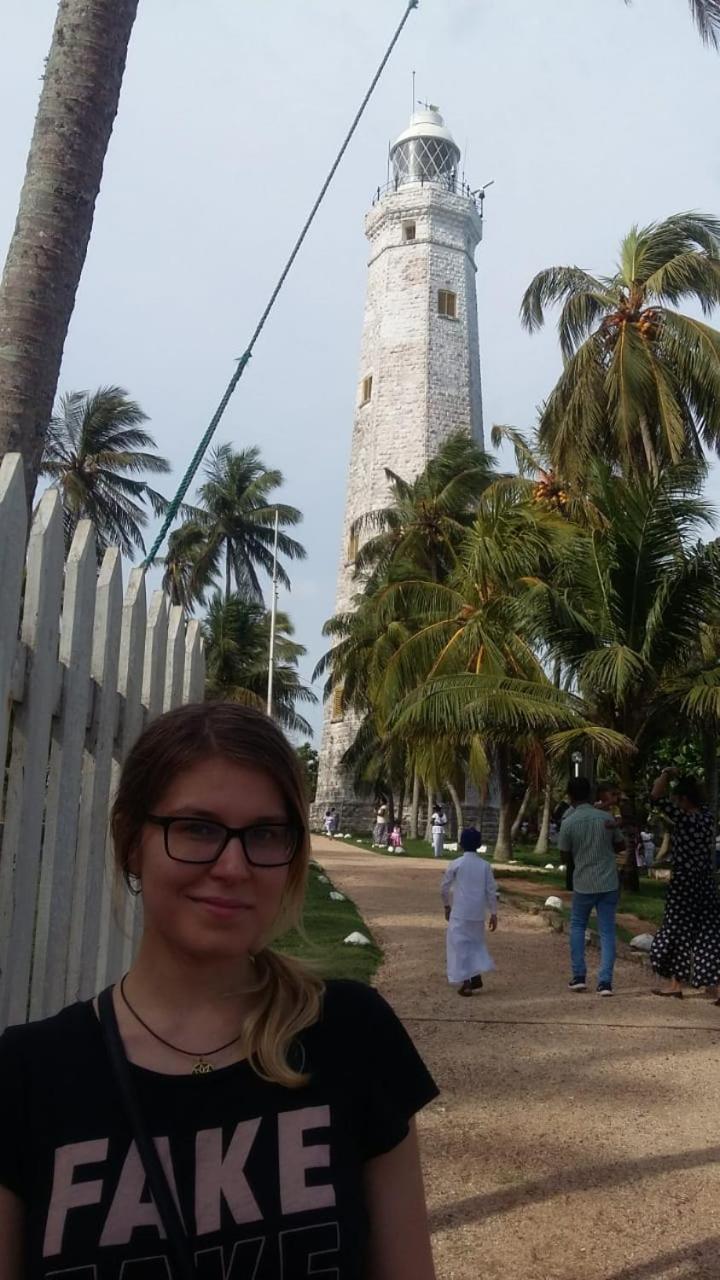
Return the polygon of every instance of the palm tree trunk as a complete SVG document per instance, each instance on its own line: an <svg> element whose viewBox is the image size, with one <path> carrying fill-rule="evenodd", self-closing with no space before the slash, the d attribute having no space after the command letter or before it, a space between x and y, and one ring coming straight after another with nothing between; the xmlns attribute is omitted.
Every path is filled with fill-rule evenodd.
<svg viewBox="0 0 720 1280"><path fill-rule="evenodd" d="M421 784L419 775L416 770L413 777L413 786L409 835L409 839L418 839L418 829L421 789Z"/></svg>
<svg viewBox="0 0 720 1280"><path fill-rule="evenodd" d="M433 802L431 789L427 784L425 789L427 801L427 807L425 833L425 839L428 843L432 843L432 833L431 829L432 825L431 820L432 816Z"/></svg>
<svg viewBox="0 0 720 1280"><path fill-rule="evenodd" d="M632 893L638 893L640 889L640 880L635 848L641 825L638 819L635 800L636 794L635 777L631 768L626 764L621 770L621 785L623 793L627 796L627 802L623 802L621 809L621 819L626 843L626 847L621 875L621 888Z"/></svg>
<svg viewBox="0 0 720 1280"><path fill-rule="evenodd" d="M494 853L494 857L496 861L508 860L512 855L511 814L510 752L505 745L501 745L496 748L495 756L499 782L500 800L498 831Z"/></svg>
<svg viewBox="0 0 720 1280"><path fill-rule="evenodd" d="M455 812L456 823L457 829L455 838L458 840L463 829L463 822L462 805L457 790L451 782L446 783L449 792L452 799Z"/></svg>
<svg viewBox="0 0 720 1280"><path fill-rule="evenodd" d="M402 829L404 811L406 795L406 784L404 779L399 788L396 820Z"/></svg>
<svg viewBox="0 0 720 1280"><path fill-rule="evenodd" d="M90 237L106 152L118 107L129 42L139 0L60 0L15 226L0 287L0 456L9 450L22 452L28 500L32 501L57 385L64 346Z"/></svg>
<svg viewBox="0 0 720 1280"><path fill-rule="evenodd" d="M524 794L516 816L511 828L511 837L513 841L517 838L531 797L532 791L531 787L527 787Z"/></svg>
<svg viewBox="0 0 720 1280"><path fill-rule="evenodd" d="M653 481L657 481L659 473L659 469L657 455L649 433L649 426L647 418L643 413L640 413L638 421L641 437L646 460Z"/></svg>
<svg viewBox="0 0 720 1280"><path fill-rule="evenodd" d="M546 758L547 777L544 795L541 821L534 852L543 856L547 854L549 846L549 834L552 806L552 777L549 762ZM553 670L553 685L559 689L562 684L562 662L556 658Z"/></svg>
<svg viewBox="0 0 720 1280"><path fill-rule="evenodd" d="M228 602L232 593L232 564L230 539L228 538L226 542L225 580L225 602Z"/></svg>
<svg viewBox="0 0 720 1280"><path fill-rule="evenodd" d="M549 844L549 832L551 816L552 802L552 783L549 776L545 788L541 821L538 837L534 852L541 855L547 855Z"/></svg>

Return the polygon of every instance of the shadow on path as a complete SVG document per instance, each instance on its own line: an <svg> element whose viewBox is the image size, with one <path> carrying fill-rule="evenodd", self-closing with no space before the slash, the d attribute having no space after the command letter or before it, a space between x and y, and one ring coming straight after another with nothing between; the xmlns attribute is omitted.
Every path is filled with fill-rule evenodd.
<svg viewBox="0 0 720 1280"><path fill-rule="evenodd" d="M435 1207L430 1216L432 1230L444 1229L453 1224L479 1222L489 1217L513 1211L524 1206L549 1200L561 1196L602 1190L624 1184L638 1184L641 1180L694 1169L720 1161L720 1145L663 1156L653 1156L635 1160L572 1167L561 1173L555 1172L550 1176ZM720 1276L720 1257L717 1270Z"/></svg>
<svg viewBox="0 0 720 1280"><path fill-rule="evenodd" d="M635 1264L607 1276L604 1280L700 1280L701 1276L705 1280L714 1280L720 1273L720 1236L712 1236L696 1243L662 1255L643 1263Z"/></svg>

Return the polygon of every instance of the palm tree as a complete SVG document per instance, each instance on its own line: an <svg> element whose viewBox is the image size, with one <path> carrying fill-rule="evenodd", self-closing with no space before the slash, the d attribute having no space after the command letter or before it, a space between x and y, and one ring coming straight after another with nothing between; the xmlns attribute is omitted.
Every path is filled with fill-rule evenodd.
<svg viewBox="0 0 720 1280"><path fill-rule="evenodd" d="M257 570L260 566L270 577L273 567L274 524L277 511L281 529L278 540L279 554L295 560L304 559L306 554L302 545L281 530L300 524L303 516L298 509L272 500L272 493L284 482L280 470L265 468L258 447L249 447L236 453L228 443L214 448L205 467L205 480L198 490L199 506L187 509L190 523L203 529L205 542L204 551L197 556L196 577L200 590L211 582L220 563L224 562L224 599L229 600L234 586L238 593L250 600L262 601L262 590ZM283 565L278 563L278 580L289 589L290 581Z"/></svg>
<svg viewBox="0 0 720 1280"><path fill-rule="evenodd" d="M343 685L343 705L357 717L356 738L343 759L358 791L373 789L387 794L392 816L395 793L401 810L405 790L412 788L416 816L420 779L412 771L421 768L426 787L437 788L448 783L434 757L415 758L397 741L390 741L376 694L395 649L411 634L401 618L379 624L372 600L381 587L408 577L442 581L457 561L457 552L480 496L492 479L493 462L463 431L449 438L413 482L386 468L390 489L388 505L357 520L350 534L360 540L369 533L354 560L360 589L352 610L329 620L323 631L335 644L319 663L312 679L330 673L324 693L333 697L336 686ZM453 773L456 777L457 755L453 756Z"/></svg>
<svg viewBox="0 0 720 1280"><path fill-rule="evenodd" d="M622 760L620 775L623 788L633 800L642 768L658 737L667 736L680 721L717 734L720 724L720 669L712 646L704 645L703 636L719 625L720 543L699 543L697 534L712 521L712 509L699 493L705 469L691 464L665 468L658 481L622 478L598 463L588 476L595 502L605 517L604 528L585 531L557 576L556 582L536 604L547 611L541 621L549 648L570 675L587 718L627 737L634 750Z"/></svg>
<svg viewBox="0 0 720 1280"><path fill-rule="evenodd" d="M32 501L56 393L63 350L91 232L106 152L117 110L129 43L139 0L60 0L51 47L42 79L42 89L14 233L10 243L0 290L0 455L13 449L22 453L28 501Z"/></svg>
<svg viewBox="0 0 720 1280"><path fill-rule="evenodd" d="M166 458L146 451L156 447L154 439L142 426L148 417L122 388L111 386L101 388L94 393L74 392L61 397L59 412L51 420L42 460L41 473L52 478L52 485L61 492L67 545L71 542L78 521L85 517L95 524L99 556L109 544L116 545L132 560L137 549L145 550L142 531L149 521L143 503L149 503L154 514L160 514L166 509L166 500L145 481L134 477L144 472L166 474L171 468Z"/></svg>
<svg viewBox="0 0 720 1280"><path fill-rule="evenodd" d="M226 599L217 591L211 600L202 627L205 643L207 679L206 690L207 697L219 697L265 709L268 677L270 618L262 603L250 601L235 593ZM301 682L297 669L299 659L305 655L306 649L293 639L294 628L287 614L278 611L276 618L273 714L286 729L312 735L312 727L296 709L296 703L316 704L317 698L313 691Z"/></svg>
<svg viewBox="0 0 720 1280"><path fill-rule="evenodd" d="M629 232L621 245L619 262L612 276L594 276L579 267L555 267L539 272L526 291L521 308L522 322L531 333L543 326L547 306L561 304L558 329L565 369L541 412L538 436L542 450L564 481L574 481L597 455L639 477L647 470L656 479L664 462L702 457L703 445L720 452L720 331L674 308L685 299L694 299L706 315L720 302L720 219L707 215L686 212Z"/></svg>
<svg viewBox="0 0 720 1280"><path fill-rule="evenodd" d="M382 692L391 726L403 733L426 726L425 713L417 712L417 700L440 690L449 697L448 708L461 687L463 698L485 698L489 717L473 735L462 730L464 712L456 721L449 714L442 732L437 728L437 738L451 746L456 760L466 757L473 780L484 786L494 766L500 785L500 822L496 850L499 857L510 854L511 767L518 751L537 784L544 769L538 734L540 706L547 725L555 729L580 723L575 709L557 695L538 655L532 605L537 582L552 562L558 544L574 540L574 532L565 520L532 504L524 487L498 480L480 498L472 527L465 535L456 567L444 584L410 580L388 585L376 598L380 621L403 614L415 620L412 632L385 665ZM502 705L509 717L505 722L490 710ZM510 713L507 691L518 694ZM465 684L454 683L468 675L472 678Z"/></svg>
<svg viewBox="0 0 720 1280"><path fill-rule="evenodd" d="M163 560L164 567L162 585L174 605L180 605L188 612L192 612L196 604L204 605L207 590L219 567L219 552L213 559L207 556L207 540L205 528L195 520L188 520L169 535L166 554Z"/></svg>
<svg viewBox="0 0 720 1280"><path fill-rule="evenodd" d="M391 470L384 469L390 487L390 500L385 507L366 514L354 523L352 534L360 539L364 533L371 535L360 548L356 560L356 574L372 571L374 581L380 581L391 565L403 564L435 581L441 580L455 565L459 543L472 520L472 514L481 495L493 479L494 460L474 443L466 432L458 432L444 442L439 452L413 481L407 481Z"/></svg>
<svg viewBox="0 0 720 1280"><path fill-rule="evenodd" d="M417 762L400 740L390 741L379 692L389 661L411 632L403 620L381 621L375 608L373 590L368 588L367 593L356 596L354 609L327 620L322 633L333 638L334 644L319 661L313 673L313 681L326 675L324 698L334 697L337 688L341 688L344 713L353 713L356 723L355 737L342 759L342 766L351 775L356 792L388 795L390 822L395 820L395 794L399 796L398 809L402 811L402 798L413 777Z"/></svg>

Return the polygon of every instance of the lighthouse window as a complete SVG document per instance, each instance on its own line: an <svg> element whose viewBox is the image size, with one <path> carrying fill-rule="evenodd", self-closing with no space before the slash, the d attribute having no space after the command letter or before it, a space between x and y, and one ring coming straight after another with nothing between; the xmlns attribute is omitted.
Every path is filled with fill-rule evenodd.
<svg viewBox="0 0 720 1280"><path fill-rule="evenodd" d="M368 375L363 380L361 394L361 406L366 404L372 399L373 379L372 375Z"/></svg>
<svg viewBox="0 0 720 1280"><path fill-rule="evenodd" d="M453 292L446 290L440 290L438 294L438 312L440 316L451 319L457 319L457 295Z"/></svg>
<svg viewBox="0 0 720 1280"><path fill-rule="evenodd" d="M403 240L406 242L413 242L416 238L416 223L413 221L408 221L403 224Z"/></svg>
<svg viewBox="0 0 720 1280"><path fill-rule="evenodd" d="M359 535L355 532L350 534L348 541L347 556L347 562L351 564L356 561L359 549Z"/></svg>
<svg viewBox="0 0 720 1280"><path fill-rule="evenodd" d="M332 697L332 721L338 721L343 719L344 709L344 690L342 685L336 685L333 690Z"/></svg>

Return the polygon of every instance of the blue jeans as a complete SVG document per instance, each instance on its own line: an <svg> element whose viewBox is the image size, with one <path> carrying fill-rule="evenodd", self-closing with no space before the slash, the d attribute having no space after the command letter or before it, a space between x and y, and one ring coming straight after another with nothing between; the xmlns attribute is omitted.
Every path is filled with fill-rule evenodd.
<svg viewBox="0 0 720 1280"><path fill-rule="evenodd" d="M616 953L615 919L619 896L619 889L611 892L599 893L582 893L577 891L573 892L571 915L570 946L573 978L585 980L586 974L585 945L585 934L593 908L596 908L601 948L601 961L598 976L598 982L612 985L613 971Z"/></svg>

